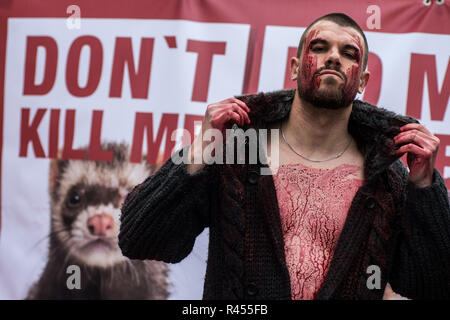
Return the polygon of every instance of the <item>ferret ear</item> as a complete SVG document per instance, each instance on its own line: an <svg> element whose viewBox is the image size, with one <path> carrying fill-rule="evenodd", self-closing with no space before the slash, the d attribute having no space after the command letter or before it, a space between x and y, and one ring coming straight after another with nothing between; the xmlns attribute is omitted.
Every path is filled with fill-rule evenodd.
<svg viewBox="0 0 450 320"><path fill-rule="evenodd" d="M50 160L49 179L49 192L52 196L53 192L54 194L56 182L58 179L59 175L58 160L56 159L52 159Z"/></svg>
<svg viewBox="0 0 450 320"><path fill-rule="evenodd" d="M164 160L163 162L164 157L163 153L159 152L157 158L154 171L155 173L160 167L164 164Z"/></svg>
<svg viewBox="0 0 450 320"><path fill-rule="evenodd" d="M151 174L154 174L164 163L164 157L163 153L159 152L155 163L149 164L147 161L148 157L146 153L143 157L143 163L145 163L148 168L149 169Z"/></svg>
<svg viewBox="0 0 450 320"><path fill-rule="evenodd" d="M58 152L57 159L51 159L50 161L49 176L49 192L52 196L53 195L57 188L59 184L60 177L66 166L67 166L68 160L62 160L61 157L62 153L62 149L61 148Z"/></svg>

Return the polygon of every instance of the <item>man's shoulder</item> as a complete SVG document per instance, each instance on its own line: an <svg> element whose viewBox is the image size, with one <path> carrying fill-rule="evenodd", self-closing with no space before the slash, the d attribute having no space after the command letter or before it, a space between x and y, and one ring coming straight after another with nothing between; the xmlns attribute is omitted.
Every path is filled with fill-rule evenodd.
<svg viewBox="0 0 450 320"><path fill-rule="evenodd" d="M295 89L285 89L281 90L267 91L264 92L244 94L235 96L238 99L250 104L262 104L270 102L282 102L291 101L294 97L295 93Z"/></svg>
<svg viewBox="0 0 450 320"><path fill-rule="evenodd" d="M246 103L250 110L249 116L251 121L259 122L260 119L264 122L272 122L280 119L288 115L295 95L295 89L291 90L280 90L268 92L262 92L254 94L248 94L236 96L236 98Z"/></svg>
<svg viewBox="0 0 450 320"><path fill-rule="evenodd" d="M351 115L351 121L358 121L367 124L372 124L377 126L381 125L385 125L389 128L390 127L400 127L408 123L418 123L418 120L414 118L407 115L403 115L394 111L393 112L394 108L388 108L381 106L374 105L368 102L359 100L354 100Z"/></svg>

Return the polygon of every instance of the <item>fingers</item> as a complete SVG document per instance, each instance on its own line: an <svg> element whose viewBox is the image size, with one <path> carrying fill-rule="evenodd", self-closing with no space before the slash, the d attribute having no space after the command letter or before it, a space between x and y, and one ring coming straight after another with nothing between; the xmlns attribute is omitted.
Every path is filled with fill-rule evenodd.
<svg viewBox="0 0 450 320"><path fill-rule="evenodd" d="M397 135L394 139L395 144L401 146L397 151L397 156L406 152L410 152L422 157L429 158L438 151L439 145L439 139L430 133L424 126L416 124L412 124L402 127L403 131Z"/></svg>
<svg viewBox="0 0 450 320"><path fill-rule="evenodd" d="M238 103L232 101L239 101L239 100L231 98L218 103L209 105L208 107L208 111L212 119L217 115L215 114L221 114L224 112L232 111L237 113L243 120L235 122L242 126L246 123L250 124L250 119L248 115L249 108L241 101Z"/></svg>
<svg viewBox="0 0 450 320"><path fill-rule="evenodd" d="M428 159L432 157L432 153L430 150L426 149L424 149L415 144L410 143L399 148L396 153L399 155L401 154L408 153L412 153L425 159Z"/></svg>
<svg viewBox="0 0 450 320"><path fill-rule="evenodd" d="M244 108L235 103L232 103L231 106L235 112L239 113L242 119L242 124L241 122L240 126L243 126L244 122L248 124L250 121L249 117L246 111L242 109Z"/></svg>
<svg viewBox="0 0 450 320"><path fill-rule="evenodd" d="M232 120L236 123L240 123L240 127L241 126L243 125L243 121L244 121L238 114L234 112L230 112L230 116L231 120Z"/></svg>
<svg viewBox="0 0 450 320"><path fill-rule="evenodd" d="M242 117L244 118L246 123L248 124L250 123L250 119L248 116L249 111L250 113L250 108L242 101L238 99L234 98L230 98L220 102L219 105L224 105L222 106L230 105L230 104L235 106L236 108L237 106L240 111L235 110L244 116Z"/></svg>
<svg viewBox="0 0 450 320"><path fill-rule="evenodd" d="M395 144L398 145L412 143L418 145L419 147L426 148L424 147L432 148L434 147L432 143L434 141L429 136L420 131L414 130L410 130L412 131L406 131L401 133L394 138Z"/></svg>
<svg viewBox="0 0 450 320"><path fill-rule="evenodd" d="M233 107L233 109L241 114L246 123L250 123L250 120L247 113L251 112L250 111L249 107L242 101L238 99L234 98L230 98L225 100L224 104L231 104Z"/></svg>
<svg viewBox="0 0 450 320"><path fill-rule="evenodd" d="M432 183L433 175L433 170L439 145L439 139L428 131L423 125L415 123L411 123L400 128L400 132L394 139L395 144L400 146L396 153L398 155L408 154L407 159L410 171L409 176L409 180L418 187L424 187L428 186Z"/></svg>
<svg viewBox="0 0 450 320"><path fill-rule="evenodd" d="M402 132L415 129L424 133L432 136L432 134L426 127L421 124L417 123L410 123L401 127L400 130Z"/></svg>
<svg viewBox="0 0 450 320"><path fill-rule="evenodd" d="M234 103L238 104L240 106L248 113L250 112L250 108L242 101L238 99L233 98Z"/></svg>
<svg viewBox="0 0 450 320"><path fill-rule="evenodd" d="M228 126L231 122L230 128L233 123L235 123L242 127L244 124L248 124L251 122L248 113L250 110L248 106L242 101L238 99L234 98L229 98L220 102L208 105L205 117L212 127L222 130L226 125Z"/></svg>
<svg viewBox="0 0 450 320"><path fill-rule="evenodd" d="M238 99L234 98L229 98L221 102L222 103L224 104L235 103L244 109L247 113L251 111L250 110L246 104L242 101Z"/></svg>
<svg viewBox="0 0 450 320"><path fill-rule="evenodd" d="M214 115L211 121L212 124L214 128L222 129L227 122L231 120L237 123L243 122L242 121L240 115L235 112L234 111L229 109L227 110L224 109Z"/></svg>
<svg viewBox="0 0 450 320"><path fill-rule="evenodd" d="M236 104L232 103L232 104L223 105L221 106L221 110L218 112L224 112L229 113L232 120L240 126L244 126L244 122L247 122L248 117L246 113Z"/></svg>
<svg viewBox="0 0 450 320"><path fill-rule="evenodd" d="M440 142L438 138L432 134L423 126L419 125L420 126L409 127L403 126L403 131L393 138L396 145L404 144L409 143L413 143L424 148L429 148L433 151L437 151Z"/></svg>
<svg viewBox="0 0 450 320"><path fill-rule="evenodd" d="M233 117L232 118L238 125L242 127L243 126L245 121L246 121L245 118L244 112L237 106L231 103L229 111L232 112ZM238 120L236 120L235 115L236 115Z"/></svg>

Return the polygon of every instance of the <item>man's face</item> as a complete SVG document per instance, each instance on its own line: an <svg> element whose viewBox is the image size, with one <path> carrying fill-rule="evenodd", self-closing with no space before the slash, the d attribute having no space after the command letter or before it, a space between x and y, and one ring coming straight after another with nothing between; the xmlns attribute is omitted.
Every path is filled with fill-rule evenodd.
<svg viewBox="0 0 450 320"><path fill-rule="evenodd" d="M304 43L300 57L297 61L293 60L293 68L297 62L297 71L293 73L297 80L300 97L317 107L332 109L348 107L355 97L357 92L362 92L368 80L368 72L362 71L364 48L364 40L357 30L349 27L341 27L333 22L324 20L317 23L309 30Z"/></svg>

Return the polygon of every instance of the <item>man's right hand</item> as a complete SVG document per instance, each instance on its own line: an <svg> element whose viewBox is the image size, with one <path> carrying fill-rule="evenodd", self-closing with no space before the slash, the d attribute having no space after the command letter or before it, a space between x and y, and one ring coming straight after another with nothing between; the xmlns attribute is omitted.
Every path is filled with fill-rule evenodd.
<svg viewBox="0 0 450 320"><path fill-rule="evenodd" d="M226 129L230 129L235 122L239 127L250 123L250 119L247 113L251 111L245 103L235 98L230 98L219 102L208 105L202 124L201 132L194 140L189 149L190 164L187 165L187 171L192 174L202 169L205 165L205 159L203 159L203 149L212 142L207 141L203 141L203 136L208 129L216 129L221 131L223 136L223 142L225 138ZM202 159L202 163L198 164L194 164L194 159Z"/></svg>

